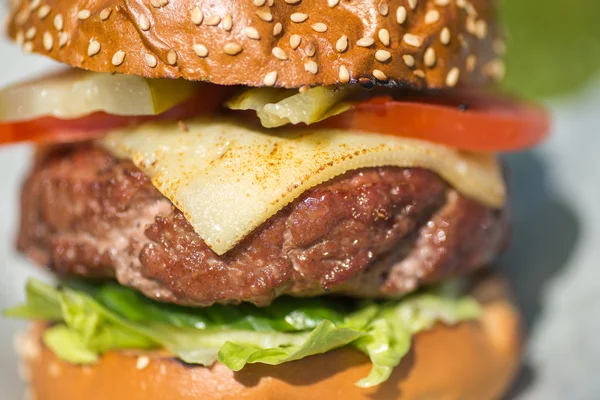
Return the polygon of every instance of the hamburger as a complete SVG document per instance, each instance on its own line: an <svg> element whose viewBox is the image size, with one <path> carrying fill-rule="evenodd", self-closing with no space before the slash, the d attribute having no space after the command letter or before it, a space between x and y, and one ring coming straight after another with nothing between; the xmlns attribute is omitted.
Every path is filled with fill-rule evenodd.
<svg viewBox="0 0 600 400"><path fill-rule="evenodd" d="M497 94L496 82L502 78L504 46L493 0L343 0L145 1L17 0L8 23L8 34L27 52L38 52L70 66L64 70L0 90L0 143L31 142L37 147L33 165L23 186L17 247L26 257L57 274L57 285L30 280L25 303L4 312L6 316L33 320L32 328L16 340L24 377L36 399L274 399L278 398L499 399L519 367L520 319L505 281L487 268L506 245L510 226L505 174L498 153L527 149L540 142L548 131L548 117L539 107Z"/></svg>

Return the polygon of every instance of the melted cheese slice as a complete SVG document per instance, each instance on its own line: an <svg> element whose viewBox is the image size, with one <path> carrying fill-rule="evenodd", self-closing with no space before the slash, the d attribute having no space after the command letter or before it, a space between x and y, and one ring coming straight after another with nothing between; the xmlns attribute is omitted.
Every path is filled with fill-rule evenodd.
<svg viewBox="0 0 600 400"><path fill-rule="evenodd" d="M424 141L351 131L306 129L272 133L229 122L196 120L187 124L188 129L184 131L175 123L149 124L112 132L99 143L117 157L129 159L150 177L156 188L181 210L201 238L219 255L226 253L256 228L305 191L325 181L354 169L380 166L421 167L436 172L462 193L492 207L501 207L505 198L505 189L498 160L490 155L462 152Z"/></svg>

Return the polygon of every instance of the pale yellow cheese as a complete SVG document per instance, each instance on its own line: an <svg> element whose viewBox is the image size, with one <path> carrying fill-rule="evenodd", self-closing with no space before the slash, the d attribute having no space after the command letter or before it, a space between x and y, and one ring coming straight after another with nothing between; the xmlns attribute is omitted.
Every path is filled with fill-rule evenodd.
<svg viewBox="0 0 600 400"><path fill-rule="evenodd" d="M99 143L118 157L129 159L152 179L153 184L182 211L200 237L218 254L224 254L256 228L305 191L327 180L353 169L378 166L419 167L434 171L461 192L491 207L501 207L505 199L505 189L498 160L491 155L462 152L428 142L368 133L307 128L275 133L267 130L254 130L235 123L211 120L196 120L187 123L187 131L175 123L149 124L112 132Z"/></svg>

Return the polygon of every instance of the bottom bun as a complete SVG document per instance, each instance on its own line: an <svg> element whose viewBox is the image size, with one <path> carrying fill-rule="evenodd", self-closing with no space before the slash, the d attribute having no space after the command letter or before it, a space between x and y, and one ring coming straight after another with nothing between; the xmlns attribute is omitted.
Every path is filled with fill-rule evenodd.
<svg viewBox="0 0 600 400"><path fill-rule="evenodd" d="M332 399L475 400L498 399L508 387L518 367L520 354L520 325L519 314L511 301L505 282L498 278L488 278L477 285L472 293L484 304L483 313L479 321L449 327L439 324L433 329L416 336L410 353L395 370L390 379L382 385L367 390L354 386L355 382L368 374L370 367L368 359L360 352L347 348L276 366L257 364L249 365L239 372L233 372L218 363L210 368L186 365L161 353L147 352L111 352L103 356L98 364L89 366L77 366L61 361L49 350L42 345L41 337L45 326L39 323L25 336L20 338L19 347L24 362L22 370L24 377L29 381L31 398L39 400L169 400L214 399Z"/></svg>

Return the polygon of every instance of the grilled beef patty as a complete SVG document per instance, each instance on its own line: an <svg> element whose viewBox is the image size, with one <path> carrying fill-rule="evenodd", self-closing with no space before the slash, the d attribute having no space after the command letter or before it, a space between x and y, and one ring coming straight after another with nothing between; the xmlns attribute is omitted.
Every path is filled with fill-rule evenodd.
<svg viewBox="0 0 600 400"><path fill-rule="evenodd" d="M194 231L181 212L152 185L148 177L128 161L118 159L89 143L51 149L39 157L23 188L21 224L17 247L29 257L62 275L92 278L115 278L123 285L134 287L153 299L187 305L206 306L215 303L238 303L244 301L266 306L279 295L310 296L334 293L363 297L398 297L421 286L474 270L491 261L503 246L507 232L506 210L492 210L458 193L437 175L427 170L395 167L367 168L349 172L309 190L263 224L232 250L221 256L214 253Z"/></svg>

